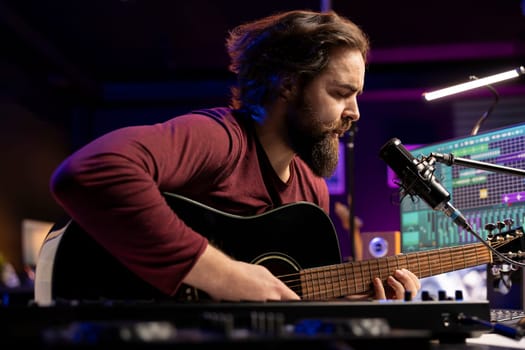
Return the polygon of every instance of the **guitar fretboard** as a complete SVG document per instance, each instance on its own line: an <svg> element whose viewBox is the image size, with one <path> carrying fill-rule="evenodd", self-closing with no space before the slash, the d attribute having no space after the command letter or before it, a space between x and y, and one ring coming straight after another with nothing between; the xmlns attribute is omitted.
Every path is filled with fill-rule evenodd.
<svg viewBox="0 0 525 350"><path fill-rule="evenodd" d="M368 293L372 290L371 286L373 278L378 277L384 282L396 270L405 268L413 272L420 278L427 277L488 263L492 261L492 255L488 248L482 243L475 243L447 248L441 248L424 252L416 252L363 261L345 263L306 269L300 272L300 291L294 283L289 284L295 291L300 293L303 299L310 300L324 300L348 295Z"/></svg>

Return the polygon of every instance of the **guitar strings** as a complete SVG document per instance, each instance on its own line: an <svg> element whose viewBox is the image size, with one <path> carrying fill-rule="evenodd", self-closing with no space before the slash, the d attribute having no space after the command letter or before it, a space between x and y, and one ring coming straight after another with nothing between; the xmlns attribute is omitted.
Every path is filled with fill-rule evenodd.
<svg viewBox="0 0 525 350"><path fill-rule="evenodd" d="M308 271L290 276L295 278L288 281L289 285L298 295L302 295L303 299L323 299L340 297L340 296L364 293L368 293L372 290L371 285L373 277L374 268L371 261L366 261L368 266L359 265L360 271L351 267L348 270L348 264L344 269L344 275L355 275L355 286L351 285L352 278L341 278L341 267L336 267L312 272ZM437 270L430 265L423 268L419 268L419 276L430 276L448 271L458 265L455 266L451 265L447 265ZM465 265L460 268L468 267L480 264L479 258L476 253L471 253L470 256L465 256ZM378 277L385 282L382 277L382 273L386 275L391 274L390 270L386 270L377 265ZM405 268L414 269L401 263L398 268ZM309 274L302 282L299 276ZM369 273L369 277L365 276Z"/></svg>
<svg viewBox="0 0 525 350"><path fill-rule="evenodd" d="M448 248L441 248L426 252L420 252L390 256L385 259L375 259L337 264L324 267L318 267L305 269L301 272L277 276L304 300L322 300L350 295L370 293L373 289L371 284L374 277L378 277L385 283L387 278L394 269L406 268L414 272L420 278L432 276L443 273L480 265L491 262L491 251L481 243L474 243ZM508 242L497 242L493 246L498 247Z"/></svg>

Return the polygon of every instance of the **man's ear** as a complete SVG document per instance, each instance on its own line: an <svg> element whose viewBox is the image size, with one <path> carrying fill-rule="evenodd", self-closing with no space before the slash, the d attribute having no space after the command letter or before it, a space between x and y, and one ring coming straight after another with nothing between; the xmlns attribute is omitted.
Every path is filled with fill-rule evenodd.
<svg viewBox="0 0 525 350"><path fill-rule="evenodd" d="M282 78L280 84L279 93L280 97L284 98L285 100L289 100L295 96L296 88L296 83L295 79L289 76Z"/></svg>

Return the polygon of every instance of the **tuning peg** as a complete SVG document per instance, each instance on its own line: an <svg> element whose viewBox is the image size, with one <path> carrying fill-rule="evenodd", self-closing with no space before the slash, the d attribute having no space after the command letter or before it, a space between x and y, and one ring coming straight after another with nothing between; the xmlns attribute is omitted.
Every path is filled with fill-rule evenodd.
<svg viewBox="0 0 525 350"><path fill-rule="evenodd" d="M484 227L488 232L488 238L491 239L493 235L492 233L496 227L496 225L492 223L489 223L484 226Z"/></svg>
<svg viewBox="0 0 525 350"><path fill-rule="evenodd" d="M504 224L506 223L502 221L498 221L496 225L500 233L501 233L502 229L507 225Z"/></svg>
<svg viewBox="0 0 525 350"><path fill-rule="evenodd" d="M514 220L510 218L508 218L504 220L505 225L507 226L508 230L511 230L513 223L514 225Z"/></svg>

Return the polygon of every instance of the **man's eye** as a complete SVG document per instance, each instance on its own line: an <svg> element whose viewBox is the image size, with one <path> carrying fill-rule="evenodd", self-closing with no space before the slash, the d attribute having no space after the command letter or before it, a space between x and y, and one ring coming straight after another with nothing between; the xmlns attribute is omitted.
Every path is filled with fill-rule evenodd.
<svg viewBox="0 0 525 350"><path fill-rule="evenodd" d="M343 92L339 92L338 95L343 98L347 98L352 96L353 92L350 92L347 91Z"/></svg>

